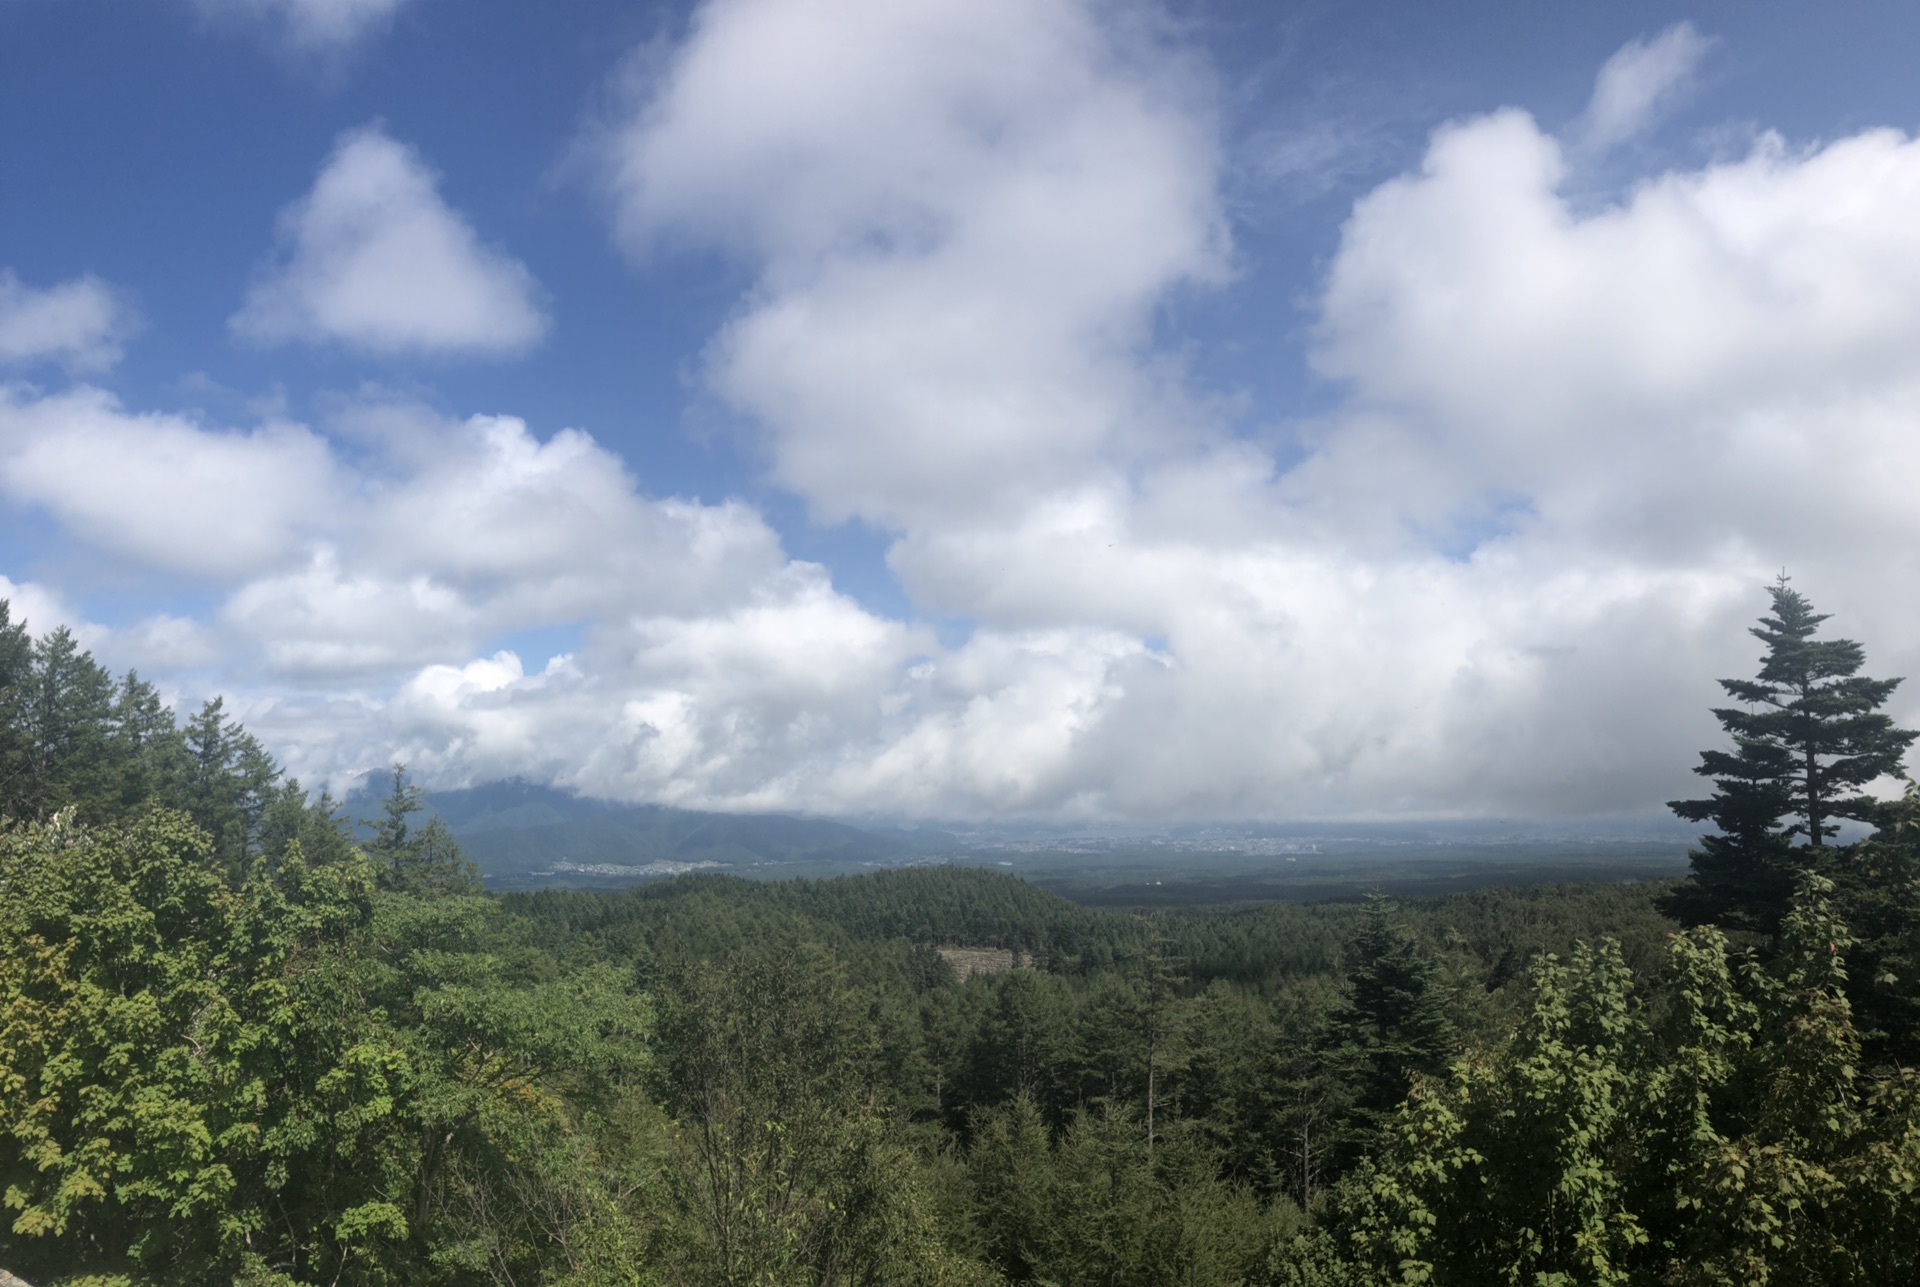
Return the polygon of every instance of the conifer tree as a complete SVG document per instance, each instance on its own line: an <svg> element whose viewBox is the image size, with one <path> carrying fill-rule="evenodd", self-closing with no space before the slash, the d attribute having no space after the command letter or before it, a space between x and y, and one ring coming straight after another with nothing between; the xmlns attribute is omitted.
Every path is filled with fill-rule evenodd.
<svg viewBox="0 0 1920 1287"><path fill-rule="evenodd" d="M20 811L20 803L28 788L30 760L25 733L25 712L28 699L32 660L32 641L26 632L25 623L12 620L10 601L0 597L0 816L16 816Z"/></svg>
<svg viewBox="0 0 1920 1287"><path fill-rule="evenodd" d="M419 787L407 781L405 765L397 762L391 768L391 790L383 802L381 818L365 820L375 831L365 850L375 860L380 887L423 896L480 893L481 885L477 872L442 819L431 816L423 827L412 827L410 817L425 809L424 794Z"/></svg>
<svg viewBox="0 0 1920 1287"><path fill-rule="evenodd" d="M115 814L126 814L151 800L176 800L179 796L188 770L186 744L172 713L154 686L129 669L115 691L108 727L109 758L116 780L113 797L106 802Z"/></svg>
<svg viewBox="0 0 1920 1287"><path fill-rule="evenodd" d="M261 830L267 808L276 793L281 771L261 744L237 722L225 716L223 699L216 697L208 700L183 730L186 750L185 804L198 825L214 838L217 851L237 879L250 859L260 852Z"/></svg>
<svg viewBox="0 0 1920 1287"><path fill-rule="evenodd" d="M1147 1153L1151 1156L1155 1142L1160 1073L1168 1047L1178 1031L1177 990L1187 979L1180 969L1181 963L1171 952L1171 939L1155 921L1142 917L1141 921L1145 936L1141 984L1143 1008L1146 1079L1145 1123Z"/></svg>
<svg viewBox="0 0 1920 1287"><path fill-rule="evenodd" d="M1447 1013L1434 964L1419 949L1391 900L1378 893L1369 896L1363 926L1354 946L1358 958L1348 977L1352 990L1348 1003L1332 1022L1338 1053L1351 1067L1356 1110L1369 1128L1398 1106L1408 1094L1410 1072L1440 1073L1455 1045L1455 1029Z"/></svg>
<svg viewBox="0 0 1920 1287"><path fill-rule="evenodd" d="M1861 789L1880 776L1898 773L1904 752L1920 733L1896 727L1881 709L1901 680L1860 677L1865 652L1855 640L1814 638L1826 617L1782 578L1769 589L1773 611L1749 631L1768 648L1755 680L1722 679L1721 686L1744 707L1715 708L1714 713L1734 741L1734 750L1706 750L1694 772L1714 780L1715 792L1710 798L1669 802L1675 813L1691 821L1713 823L1718 833L1703 836L1692 854L1692 876L1669 900L1668 911L1687 924L1713 923L1772 934L1787 909L1797 876L1838 831L1837 820L1875 821L1882 806Z"/></svg>
<svg viewBox="0 0 1920 1287"><path fill-rule="evenodd" d="M23 815L47 817L67 803L78 803L88 812L102 793L107 770L107 735L113 695L112 676L86 651L63 625L33 643L32 670L24 711L27 752L26 788L19 803Z"/></svg>

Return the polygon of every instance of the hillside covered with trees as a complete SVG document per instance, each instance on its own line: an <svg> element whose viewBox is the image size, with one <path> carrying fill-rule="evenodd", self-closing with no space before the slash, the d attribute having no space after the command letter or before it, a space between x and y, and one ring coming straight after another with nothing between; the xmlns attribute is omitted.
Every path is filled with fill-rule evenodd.
<svg viewBox="0 0 1920 1287"><path fill-rule="evenodd" d="M435 792L424 800L426 814L441 820L455 835L466 854L486 877L510 875L565 862L583 866L606 864L618 869L657 863L751 868L800 864L853 866L952 848L951 838L936 833L896 832L883 836L835 821L776 814L733 815L649 805L627 805L595 800L521 781L505 781L460 790Z"/></svg>
<svg viewBox="0 0 1920 1287"><path fill-rule="evenodd" d="M452 836L397 767L363 842L339 804L292 781L214 702L180 725L148 684L106 673L63 631L35 640L0 616L0 1265L37 1284L1079 1284L1888 1283L1920 1275L1920 796L1885 804L1864 793L1915 740L1880 713L1894 682L1863 679L1859 645L1816 637L1822 619L1783 582L1759 631L1768 655L1757 680L1728 682L1731 747L1702 757L1712 795L1674 807L1711 827L1688 881L1495 888L1432 901L1246 905L1144 914L1085 907L990 870L926 868L782 884L693 875L619 891L487 895ZM1870 839L1836 844L1840 818L1866 824ZM992 964L961 979L956 947Z"/></svg>

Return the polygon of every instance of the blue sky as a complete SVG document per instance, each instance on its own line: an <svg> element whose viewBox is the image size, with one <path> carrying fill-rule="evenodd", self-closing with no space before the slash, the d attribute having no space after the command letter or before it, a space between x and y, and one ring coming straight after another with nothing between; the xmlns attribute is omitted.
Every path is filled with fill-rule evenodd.
<svg viewBox="0 0 1920 1287"><path fill-rule="evenodd" d="M1913 144L1920 20L1907 5L1161 4L1083 0L722 0L702 6L365 0L0 0L0 587L37 630L65 623L115 667L137 666L184 704L222 693L306 780L340 782L398 756L441 785L518 773L621 799L854 814L1114 819L1640 813L1685 790L1720 675L1748 671L1763 583L1782 565L1891 674L1920 662L1920 612L1886 591L1920 557L1912 412L1920 409L1920 145Z"/></svg>

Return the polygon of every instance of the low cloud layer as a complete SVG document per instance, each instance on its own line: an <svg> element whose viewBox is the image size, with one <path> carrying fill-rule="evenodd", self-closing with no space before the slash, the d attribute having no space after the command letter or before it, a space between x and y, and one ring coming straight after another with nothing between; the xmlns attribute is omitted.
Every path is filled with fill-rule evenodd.
<svg viewBox="0 0 1920 1287"><path fill-rule="evenodd" d="M1713 677L1750 671L1763 586L1782 565L1885 674L1920 671L1920 611L1893 593L1920 561L1915 420L1920 411L1920 142L1882 130L1799 148L1767 135L1745 156L1651 174L1609 202L1567 196L1579 158L1638 133L1698 61L1702 38L1685 28L1628 48L1601 72L1591 113L1559 139L1517 109L1457 120L1435 130L1420 164L1357 202L1311 302L1311 366L1335 396L1312 420L1264 418L1192 378L1162 330L1171 303L1237 288L1216 93L1205 65L1140 11L1069 0L713 0L594 135L623 247L642 261L694 249L729 256L751 282L706 348L700 378L741 420L769 475L825 521L856 518L888 536L888 565L924 619L971 622L962 639L862 604L784 546L750 504L653 497L587 432L369 400L324 423L222 428L126 408L99 390L11 391L0 403L0 488L106 558L203 585L216 608L98 631L103 656L176 656L183 691L221 687L306 777L335 779L399 756L441 785L521 773L609 796L709 807L1107 819L1649 812L1690 788L1694 751L1715 741ZM293 318L279 334L383 348L513 348L528 342L530 283L445 208L419 161L382 134L351 135L287 223L287 256L243 316ZM467 248L519 319L458 340L358 289L360 265L415 237ZM191 516L232 497L218 529Z"/></svg>
<svg viewBox="0 0 1920 1287"><path fill-rule="evenodd" d="M254 343L335 342L373 353L509 354L530 348L543 337L549 324L538 302L539 287L524 264L482 243L472 226L440 198L436 177L416 153L374 126L343 135L309 193L281 214L278 255L259 275L231 326L237 335Z"/></svg>

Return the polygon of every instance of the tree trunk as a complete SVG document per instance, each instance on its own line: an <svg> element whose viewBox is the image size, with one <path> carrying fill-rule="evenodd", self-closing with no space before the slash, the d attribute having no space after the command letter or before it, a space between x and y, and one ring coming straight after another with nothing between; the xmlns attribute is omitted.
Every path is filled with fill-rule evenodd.
<svg viewBox="0 0 1920 1287"><path fill-rule="evenodd" d="M1813 746L1809 745L1805 752L1806 765L1809 842L1810 848L1823 846L1820 803L1817 791L1817 757Z"/></svg>

